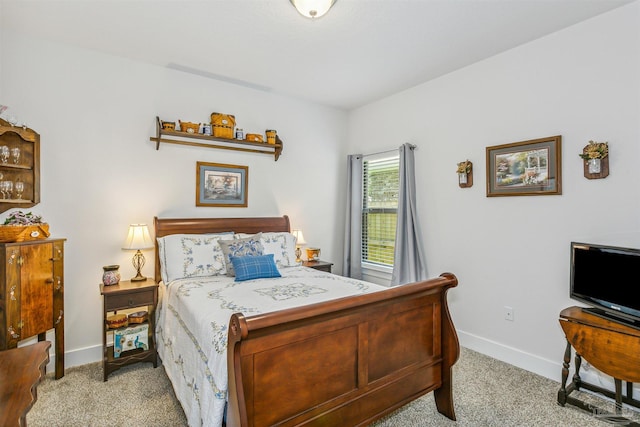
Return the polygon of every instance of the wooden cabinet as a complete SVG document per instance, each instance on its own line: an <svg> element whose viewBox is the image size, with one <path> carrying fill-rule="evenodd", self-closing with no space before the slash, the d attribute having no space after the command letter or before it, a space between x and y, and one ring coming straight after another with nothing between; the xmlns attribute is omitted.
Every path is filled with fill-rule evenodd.
<svg viewBox="0 0 640 427"><path fill-rule="evenodd" d="M0 350L15 348L20 341L37 335L39 341L43 341L48 330L55 329L55 376L57 380L64 375L64 239L49 239L37 241L6 243L0 243Z"/></svg>
<svg viewBox="0 0 640 427"><path fill-rule="evenodd" d="M122 281L117 285L106 286L101 283L100 288L103 299L103 381L107 381L108 375L112 372L124 366L139 362L152 362L155 369L157 365L157 352L155 344L155 312L158 296L158 284L151 280L134 282L128 281ZM140 348L120 353L119 357L114 357L114 346L107 343L108 334L115 335L115 329L107 329L106 321L109 313L116 313L122 310L133 309L143 307L149 311L146 323L148 327L148 348L144 350ZM123 331L125 327L116 329Z"/></svg>
<svg viewBox="0 0 640 427"><path fill-rule="evenodd" d="M278 160L283 150L283 141L276 135L276 144L270 144L243 140L231 139L217 137L195 133L190 133L172 130L168 130L162 129L161 120L156 116L156 137L150 137L151 141L156 142L156 150L158 150L161 142L165 143L231 150L258 153L270 155L274 156L274 161Z"/></svg>
<svg viewBox="0 0 640 427"><path fill-rule="evenodd" d="M12 208L25 208L34 206L40 202L40 135L29 128L15 127L0 118L0 176L0 212L4 212ZM12 182L12 189L3 188L2 182ZM7 147L9 154L5 156L2 155L2 147ZM18 191L19 185L23 187L22 193Z"/></svg>

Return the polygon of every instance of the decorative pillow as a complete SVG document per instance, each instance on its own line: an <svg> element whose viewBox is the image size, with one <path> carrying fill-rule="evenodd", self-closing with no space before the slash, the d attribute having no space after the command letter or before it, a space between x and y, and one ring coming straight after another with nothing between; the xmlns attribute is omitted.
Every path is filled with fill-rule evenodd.
<svg viewBox="0 0 640 427"><path fill-rule="evenodd" d="M221 275L226 274L226 268L222 251L218 241L233 241L233 232L226 233L206 234L175 234L157 238L162 280L167 284L174 280L182 278Z"/></svg>
<svg viewBox="0 0 640 427"><path fill-rule="evenodd" d="M243 238L239 238L231 240L226 239L218 241L224 255L224 260L226 267L226 274L231 277L235 276L234 268L230 258L232 256L236 257L251 256L258 256L263 255L263 247L260 241L261 237L261 233L259 233L251 237Z"/></svg>
<svg viewBox="0 0 640 427"><path fill-rule="evenodd" d="M235 282L261 278L267 278L282 277L274 261L274 254L267 254L269 255L251 256L245 256L241 257L231 256L230 258L235 274Z"/></svg>
<svg viewBox="0 0 640 427"><path fill-rule="evenodd" d="M263 254L274 254L274 259L276 264L279 268L297 266L301 264L296 262L295 248L296 250L296 239L293 234L286 232L262 232L260 241L263 246ZM241 238L252 236L247 234L235 234L236 239Z"/></svg>

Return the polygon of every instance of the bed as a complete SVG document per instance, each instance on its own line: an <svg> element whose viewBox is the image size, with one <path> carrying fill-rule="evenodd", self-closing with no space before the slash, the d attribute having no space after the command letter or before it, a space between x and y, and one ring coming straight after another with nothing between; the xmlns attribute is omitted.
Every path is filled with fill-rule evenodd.
<svg viewBox="0 0 640 427"><path fill-rule="evenodd" d="M223 275L189 277L166 281L166 248L158 243L182 235L224 235L223 239L250 236L289 234L290 226L289 217L154 219L156 241L155 280L162 284L156 331L158 352L190 425L219 426L288 426L367 425L422 395L433 391L438 412L455 421L452 391L452 367L459 357L459 344L447 306L446 291L457 285L457 279L451 272L426 281L388 288L298 266L279 268L282 276L237 282ZM255 309L253 303L237 298L250 293L270 300L269 309ZM329 293L335 290L338 298L325 301L320 293ZM301 302L288 301L291 293L301 297ZM287 292L273 292L286 287Z"/></svg>

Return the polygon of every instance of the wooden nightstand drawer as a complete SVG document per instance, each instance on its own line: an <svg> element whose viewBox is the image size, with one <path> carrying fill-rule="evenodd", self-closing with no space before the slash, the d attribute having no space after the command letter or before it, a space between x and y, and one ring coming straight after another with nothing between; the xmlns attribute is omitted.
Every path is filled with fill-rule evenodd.
<svg viewBox="0 0 640 427"><path fill-rule="evenodd" d="M133 308L138 306L151 305L154 303L154 292L153 288L148 290L124 294L112 295L105 299L105 310L110 311L129 308Z"/></svg>

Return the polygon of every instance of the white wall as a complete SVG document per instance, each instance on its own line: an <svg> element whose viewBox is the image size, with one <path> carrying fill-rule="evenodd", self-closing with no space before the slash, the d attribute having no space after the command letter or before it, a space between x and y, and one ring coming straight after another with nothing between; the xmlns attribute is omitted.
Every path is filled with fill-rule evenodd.
<svg viewBox="0 0 640 427"><path fill-rule="evenodd" d="M461 284L449 293L450 307L462 344L558 380L565 343L557 318L560 310L576 303L569 299L569 241L607 240L640 246L640 190L637 184L640 153L640 3L634 3L359 109L350 113L348 153L367 153L396 147L405 142L417 143L416 158L419 212L426 248L429 275L450 271L457 275ZM562 195L551 196L486 198L485 190L485 147L538 138L562 134ZM610 175L606 179L588 180L583 177L583 166L578 154L591 139L610 142ZM474 163L474 187L467 189L458 188L455 164L466 159ZM504 306L513 306L515 321L504 321Z"/></svg>
<svg viewBox="0 0 640 427"><path fill-rule="evenodd" d="M339 180L334 171L344 163L338 148L344 142L346 131L346 113L288 98L103 54L48 42L5 31L0 33L2 39L0 60L3 64L0 91L3 95L2 104L11 106L11 111L41 135L41 203L31 209L48 220L53 235L67 238L65 268L65 320L67 367L101 359L102 304L99 288L103 265L120 264L123 278L133 277L132 253L120 250L130 223L142 222L152 225L154 217L290 215L292 226L303 228L307 242L322 249L323 258L330 260L340 258L341 244L333 236L337 218L343 217L335 203ZM265 129L276 129L284 142L284 152L276 163L272 156L165 144L157 151L149 138L155 134L155 119L205 122L213 111L235 114L239 125L247 132L263 133ZM195 207L195 170L197 161L249 166L248 208L223 208ZM153 251L147 251L143 274L153 277Z"/></svg>
<svg viewBox="0 0 640 427"><path fill-rule="evenodd" d="M8 32L0 31L0 101L42 135L42 202L31 210L46 217L55 236L67 237L65 302L67 366L100 360L101 302L98 287L103 265L119 263L124 277L134 276L130 253L120 250L129 222L152 222L153 216L215 216L290 215L293 226L303 228L307 242L322 248L322 258L336 262L336 272L341 270L345 154L386 150L407 141L417 144L418 201L431 276L448 270L457 274L461 284L449 294L454 319L463 344L557 380L564 344L557 317L561 309L574 303L568 299L569 241L608 238L613 241L630 240L640 247L640 200L635 169L640 153L640 8L637 2L352 112L348 117L342 112L279 96ZM558 134L563 136L563 196L485 198L485 147ZM149 138L154 132L154 117L204 122L213 110L235 114L245 131L276 128L286 145L278 163L264 155L166 145L157 151ZM197 161L249 165L249 208L195 208L195 165ZM586 181L578 154L589 139L610 141L610 176L604 180ZM455 173L456 163L468 158L474 162L475 185L469 189L458 188ZM514 307L515 322L503 321L503 306ZM147 252L146 276L153 276L152 252Z"/></svg>

